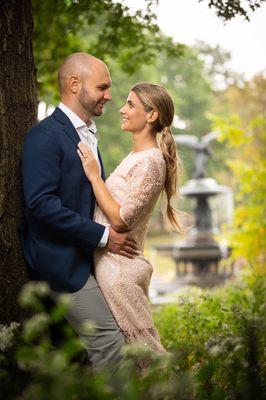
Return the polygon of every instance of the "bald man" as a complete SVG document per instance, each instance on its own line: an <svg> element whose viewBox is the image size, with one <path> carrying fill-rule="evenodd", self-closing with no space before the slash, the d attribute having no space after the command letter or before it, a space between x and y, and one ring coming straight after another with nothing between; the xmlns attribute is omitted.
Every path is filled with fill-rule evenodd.
<svg viewBox="0 0 266 400"><path fill-rule="evenodd" d="M89 146L100 164L103 178L104 171L100 154L97 147L96 126L92 118L102 115L105 103L111 100L110 88L111 82L109 71L103 61L84 53L75 53L66 58L59 69L58 77L61 102L52 115L35 125L26 136L24 143L22 167L23 177L23 188L25 203L25 220L19 229L24 256L34 279L46 281L50 284L52 291L51 297L56 301L60 293L71 293L72 305L67 316L68 320L83 339L91 362L93 366L103 366L109 363L118 363L121 358L120 350L123 344L123 338L93 275L93 252L96 247L107 247L108 251L131 258L136 254L136 245L127 233L116 233L113 229L101 225L93 221L95 199L90 182L86 178L77 151L78 143L81 141ZM90 336L81 329L82 323L91 320L97 328Z"/></svg>

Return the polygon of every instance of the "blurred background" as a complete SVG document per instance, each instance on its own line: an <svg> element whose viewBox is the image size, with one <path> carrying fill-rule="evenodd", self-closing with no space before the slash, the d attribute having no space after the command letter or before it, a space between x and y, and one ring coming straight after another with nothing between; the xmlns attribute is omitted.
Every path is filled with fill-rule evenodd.
<svg viewBox="0 0 266 400"><path fill-rule="evenodd" d="M206 273L202 281L177 276L179 269L191 278L192 268L185 269L175 252L177 243L185 241L183 237L167 227L164 216L163 202L158 203L152 218L144 252L155 267L150 296L159 302L159 293L174 292L186 284L197 284L201 286L211 286L229 279L234 279L244 265L264 270L265 254L265 120L266 98L266 63L264 38L266 33L266 6L262 5L251 16L238 15L233 18L222 18L217 15L217 10L210 8L208 2L194 0L174 2L169 0L148 2L143 0L122 2L130 16L142 18L148 10L151 19L146 21L152 25L157 17L158 27L152 32L147 30L143 41L130 21L124 21L125 26L116 26L116 18L112 21L116 36L109 25L108 11L91 18L88 26L85 13L79 15L80 26L66 28L66 18L59 8L51 16L48 1L41 5L35 0L32 5L35 17L35 58L38 71L38 83L39 95L38 118L41 119L52 112L58 101L56 75L57 68L64 56L75 51L87 51L106 60L112 76L112 101L108 104L102 117L96 120L98 131L99 147L103 157L107 177L131 149L130 133L120 131L120 117L118 111L124 103L132 85L142 81L156 82L165 85L173 97L175 105L173 135L192 135L199 139L209 132L219 132L217 139L213 140L208 147L209 156L206 165L205 177L210 177L227 189L207 199L212 221L209 233L219 246L213 278L208 283ZM182 144L176 143L184 166L182 186L193 178L195 167L195 151ZM175 204L177 208L188 212L187 225L195 225L195 209L197 205L197 197L181 196ZM197 266L193 272L210 272L212 266L205 260L206 268ZM50 23L52 29L47 33L44 25ZM64 25L64 35L56 36L59 31ZM119 7L121 2L112 2ZM109 36L106 44L104 35ZM83 2L77 2L80 8ZM70 9L74 5L69 2Z"/></svg>
<svg viewBox="0 0 266 400"><path fill-rule="evenodd" d="M0 199L0 399L66 399L225 400L265 400L266 306L265 302L266 196L266 56L265 48L266 26L266 0L123 0L0 0L0 131L0 184L1 188ZM131 150L130 133L120 131L119 109L125 102L132 85L141 80L164 84L174 98L175 116L172 130L184 168L179 198L174 201L175 207L187 213L182 219L191 229L183 236L167 226L163 199L157 204L151 222L144 252L154 267L150 291L151 309L162 343L169 353L163 358L139 348L128 348L126 360L116 375L111 368L94 372L87 363L82 344L64 318L69 302L64 296L59 306L47 307L48 284L30 281L18 240L17 229L22 217L21 176L21 150L25 134L36 121L37 111L39 120L50 114L58 104L57 71L63 59L70 54L79 51L89 52L107 63L112 77L112 101L107 105L103 116L96 120L100 148L107 177ZM136 368L138 360L153 361L143 374Z"/></svg>

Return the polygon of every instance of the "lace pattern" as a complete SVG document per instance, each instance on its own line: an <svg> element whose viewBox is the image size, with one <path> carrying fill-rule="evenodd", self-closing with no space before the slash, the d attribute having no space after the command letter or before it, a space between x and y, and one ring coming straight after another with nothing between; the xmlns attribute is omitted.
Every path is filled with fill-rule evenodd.
<svg viewBox="0 0 266 400"><path fill-rule="evenodd" d="M137 343L144 344L154 351L161 353L165 352L160 342L159 336L153 322L149 306L148 294L150 281L153 269L150 263L143 255L143 245L151 214L159 195L163 188L165 179L165 162L161 150L156 147L139 153L130 153L107 179L106 184L111 194L121 206L121 216L130 229L131 235L136 241L141 253L133 259L128 259L122 256L112 254L99 247L95 252L95 276L112 313L124 335L126 343ZM108 221L100 209L96 207L94 219L101 224L108 225Z"/></svg>
<svg viewBox="0 0 266 400"><path fill-rule="evenodd" d="M157 164L151 156L149 156L140 163L136 163L129 172L129 180L125 192L125 196L121 204L120 213L121 217L128 227L132 228L144 214L149 213L149 209L153 204L162 188L162 178L161 173Z"/></svg>

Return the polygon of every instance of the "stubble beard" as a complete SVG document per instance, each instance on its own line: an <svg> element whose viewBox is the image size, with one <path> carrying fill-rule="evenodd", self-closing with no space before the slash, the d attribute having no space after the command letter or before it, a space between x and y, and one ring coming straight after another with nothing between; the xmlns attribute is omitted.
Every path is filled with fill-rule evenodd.
<svg viewBox="0 0 266 400"><path fill-rule="evenodd" d="M80 93L79 100L80 103L83 109L86 113L89 118L93 116L98 116L102 115L103 109L99 110L98 112L97 107L97 106L99 102L96 102L91 99L90 98L86 89L82 88Z"/></svg>

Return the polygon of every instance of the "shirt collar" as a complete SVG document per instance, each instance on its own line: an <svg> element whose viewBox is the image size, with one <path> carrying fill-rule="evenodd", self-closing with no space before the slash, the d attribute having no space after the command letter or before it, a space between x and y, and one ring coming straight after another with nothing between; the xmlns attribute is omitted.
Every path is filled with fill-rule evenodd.
<svg viewBox="0 0 266 400"><path fill-rule="evenodd" d="M81 118L65 105L61 102L60 103L58 106L67 116L68 117L75 128L76 129L87 127L88 127L90 131L95 135L97 130L95 122L91 120L90 124L87 125Z"/></svg>

